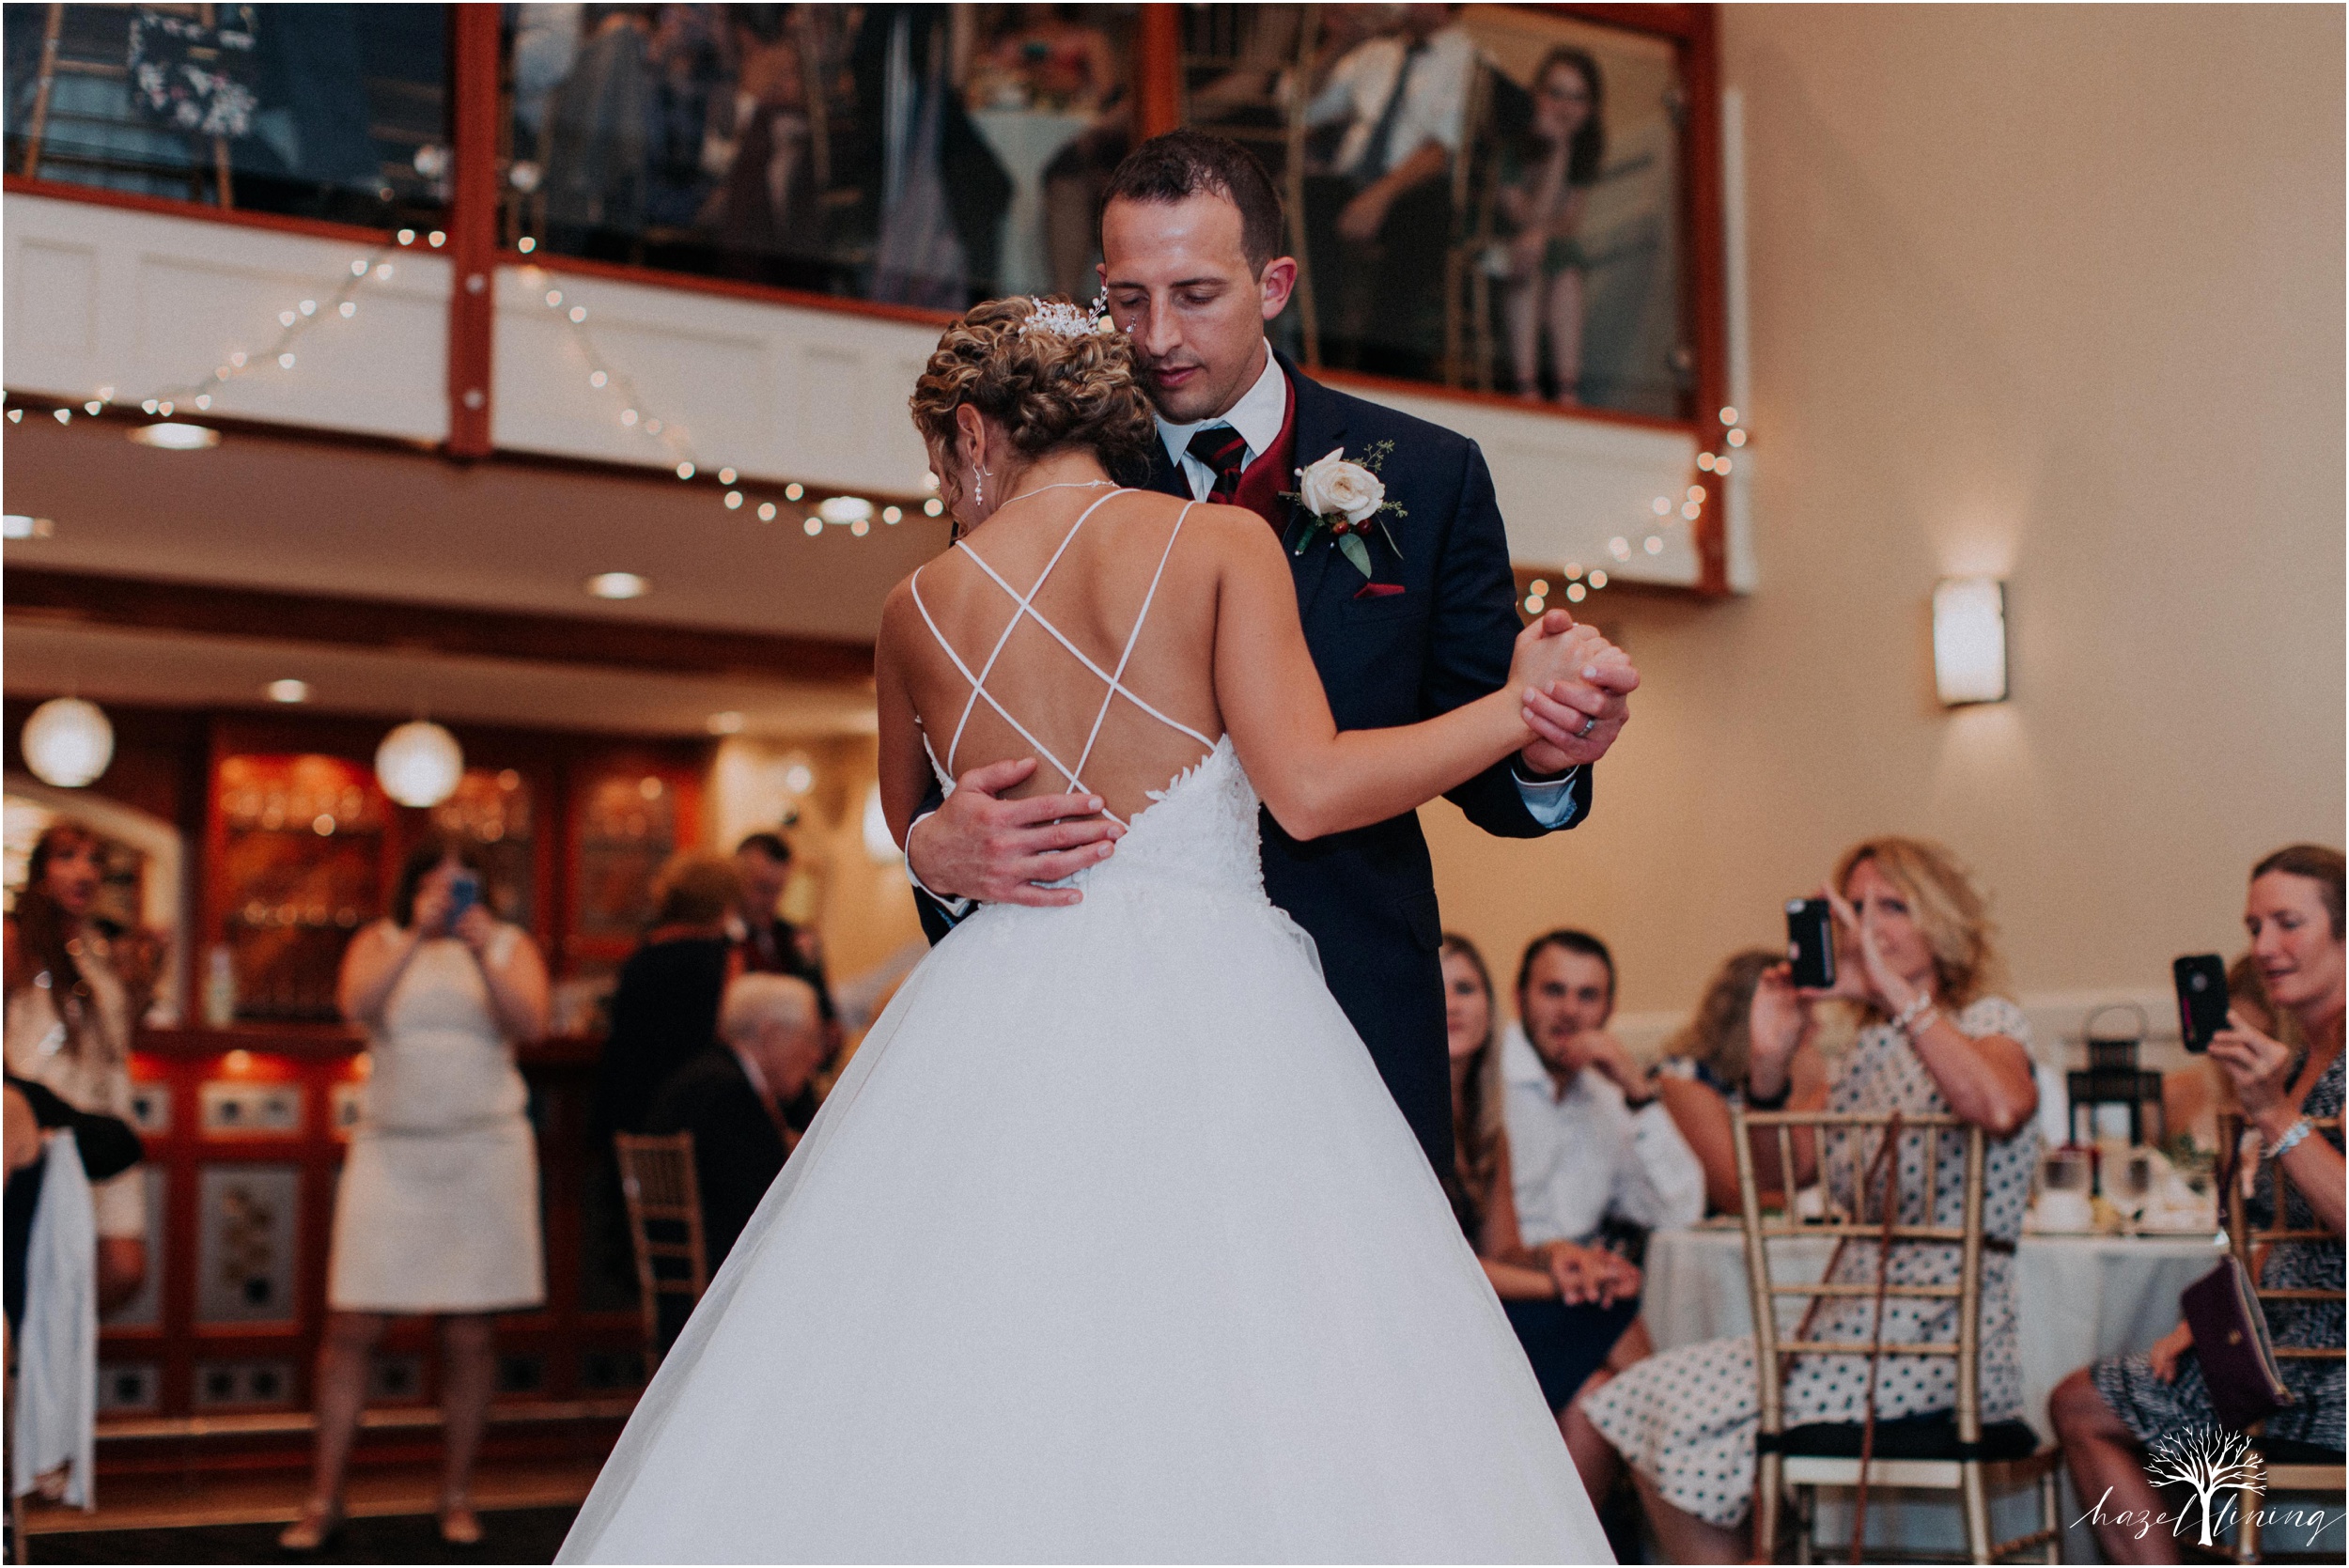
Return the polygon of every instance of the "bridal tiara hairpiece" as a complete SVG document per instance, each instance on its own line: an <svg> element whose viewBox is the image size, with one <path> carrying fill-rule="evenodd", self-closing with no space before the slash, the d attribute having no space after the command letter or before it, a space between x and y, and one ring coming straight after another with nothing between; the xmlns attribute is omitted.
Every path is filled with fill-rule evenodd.
<svg viewBox="0 0 2349 1568"><path fill-rule="evenodd" d="M1031 297L1032 311L1022 325L1027 329L1046 332L1061 337L1075 338L1112 333L1115 329L1106 312L1097 314L1074 304Z"/></svg>

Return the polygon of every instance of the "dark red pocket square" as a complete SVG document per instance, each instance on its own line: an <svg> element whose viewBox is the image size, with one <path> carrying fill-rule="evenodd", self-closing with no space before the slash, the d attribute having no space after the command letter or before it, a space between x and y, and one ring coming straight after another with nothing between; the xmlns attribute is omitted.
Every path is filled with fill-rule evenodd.
<svg viewBox="0 0 2349 1568"><path fill-rule="evenodd" d="M1399 595L1407 592L1403 584L1371 582L1367 583L1353 597L1357 599L1378 598Z"/></svg>

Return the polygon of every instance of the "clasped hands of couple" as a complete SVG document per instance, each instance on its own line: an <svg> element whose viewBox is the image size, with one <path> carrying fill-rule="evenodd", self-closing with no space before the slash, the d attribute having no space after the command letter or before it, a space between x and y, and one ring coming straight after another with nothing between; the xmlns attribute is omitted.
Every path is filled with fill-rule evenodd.
<svg viewBox="0 0 2349 1568"><path fill-rule="evenodd" d="M1035 772L1034 757L992 762L961 775L939 810L916 822L905 844L910 867L922 885L937 896L1042 907L1074 906L1082 896L1077 889L1046 886L1107 859L1127 828L1103 815L1102 798L1088 793L1054 793L1010 800L1003 797ZM1517 767L1528 782L1549 778L1603 757L1628 719L1627 697L1641 680L1627 657L1596 630L1554 608L1528 624L1516 640L1508 684L1522 694L1521 717L1528 735Z"/></svg>

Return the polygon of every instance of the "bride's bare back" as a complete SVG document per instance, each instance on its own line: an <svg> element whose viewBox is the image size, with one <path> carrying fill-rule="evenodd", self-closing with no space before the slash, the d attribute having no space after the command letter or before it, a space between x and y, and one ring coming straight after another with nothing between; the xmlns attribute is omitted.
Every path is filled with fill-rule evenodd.
<svg viewBox="0 0 2349 1568"><path fill-rule="evenodd" d="M876 662L883 803L901 844L937 767L957 780L988 764L1034 758L1037 768L1011 795L1093 794L1120 820L1128 820L1226 734L1260 799L1287 833L1303 840L1386 819L1431 800L1528 743L1517 690L1565 678L1595 647L1558 611L1520 634L1509 687L1410 726L1338 733L1300 623L1285 551L1259 516L1235 507L1184 503L1151 491L1103 491L1071 484L1020 498L988 518L968 539L901 583L885 604Z"/></svg>
<svg viewBox="0 0 2349 1568"><path fill-rule="evenodd" d="M1105 486L1076 486L1022 499L910 579L904 589L920 637L894 646L929 753L949 778L997 761L1034 756L1039 768L1011 797L1090 791L1122 822L1148 807L1151 795L1204 757L1224 732L1214 679L1217 565L1215 508Z"/></svg>

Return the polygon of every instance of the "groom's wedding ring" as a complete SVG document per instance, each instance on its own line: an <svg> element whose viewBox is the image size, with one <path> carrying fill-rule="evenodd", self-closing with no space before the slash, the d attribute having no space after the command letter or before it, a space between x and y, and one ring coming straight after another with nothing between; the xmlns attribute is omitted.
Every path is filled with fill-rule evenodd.
<svg viewBox="0 0 2349 1568"><path fill-rule="evenodd" d="M1587 738L1595 728L1598 721L1595 714L1586 718L1585 723L1577 733L1577 738Z"/></svg>

